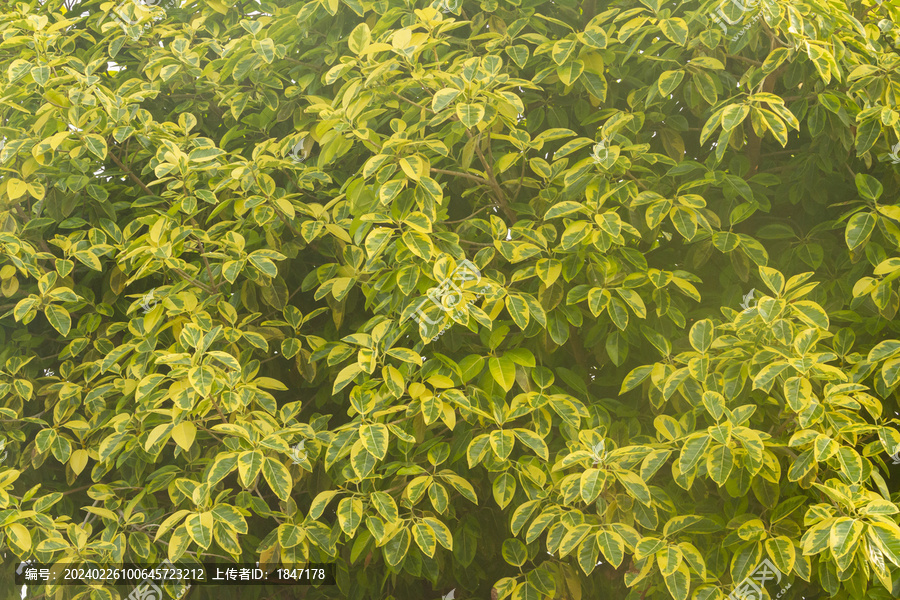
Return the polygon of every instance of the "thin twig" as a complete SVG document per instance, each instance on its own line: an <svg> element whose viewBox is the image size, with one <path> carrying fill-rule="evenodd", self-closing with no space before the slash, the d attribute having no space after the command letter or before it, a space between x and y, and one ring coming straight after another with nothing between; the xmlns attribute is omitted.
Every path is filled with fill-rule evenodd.
<svg viewBox="0 0 900 600"><path fill-rule="evenodd" d="M200 245L201 253L201 257L205 265L210 282L213 286L214 292L217 293L219 292L219 287L220 283L217 283L214 278L212 273L210 264L208 260L205 256L205 247L202 241L198 239Z"/></svg>
<svg viewBox="0 0 900 600"><path fill-rule="evenodd" d="M476 211L463 219L451 221L442 221L442 223L447 224L454 224L466 221L474 217L480 213L491 208L498 207L492 203L491 205L487 205Z"/></svg>
<svg viewBox="0 0 900 600"><path fill-rule="evenodd" d="M189 275L181 269L176 267L171 267L173 271L177 273L181 277L190 283L199 287L208 293L212 294L217 293L214 289L207 285L195 279Z"/></svg>
<svg viewBox="0 0 900 600"><path fill-rule="evenodd" d="M109 155L119 168L126 172L131 178L134 181L144 190L147 195L154 196L155 194L143 183L141 179L136 176L129 168L125 166L119 158L110 150L108 153Z"/></svg>
<svg viewBox="0 0 900 600"><path fill-rule="evenodd" d="M431 172L436 173L451 175L462 177L472 180L484 185L490 185L489 181L479 176L463 172L440 169L432 167L430 170Z"/></svg>
<svg viewBox="0 0 900 600"><path fill-rule="evenodd" d="M409 99L395 92L391 92L393 96L394 96L421 109L425 110L433 114L438 114L435 111L428 107L419 103Z"/></svg>
<svg viewBox="0 0 900 600"><path fill-rule="evenodd" d="M479 138L475 141L475 150L481 162L485 169L489 185L493 190L496 196L501 209L511 222L515 222L516 218L515 214L508 205L506 196L496 180L492 167L486 158L479 144L480 138L480 133ZM470 139L474 136L466 129Z"/></svg>
<svg viewBox="0 0 900 600"><path fill-rule="evenodd" d="M646 190L648 189L647 186L640 181L636 178L630 173L626 173L626 176L635 182L641 189Z"/></svg>

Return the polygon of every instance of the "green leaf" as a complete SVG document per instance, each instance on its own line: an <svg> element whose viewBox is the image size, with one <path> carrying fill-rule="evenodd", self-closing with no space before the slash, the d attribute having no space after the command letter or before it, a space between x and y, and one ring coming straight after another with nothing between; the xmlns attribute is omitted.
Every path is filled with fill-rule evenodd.
<svg viewBox="0 0 900 600"><path fill-rule="evenodd" d="M662 73L659 78L657 84L660 95L667 98L680 84L684 78L685 73L681 70L670 70Z"/></svg>
<svg viewBox="0 0 900 600"><path fill-rule="evenodd" d="M501 509L505 508L512 500L517 486L515 478L510 473L503 473L496 477L493 482L492 487L493 496L498 505Z"/></svg>
<svg viewBox="0 0 900 600"><path fill-rule="evenodd" d="M365 23L361 23L355 27L348 38L348 47L350 51L357 55L362 54L369 45L371 38L371 34L368 25Z"/></svg>
<svg viewBox="0 0 900 600"><path fill-rule="evenodd" d="M366 449L373 455L380 460L384 460L388 449L388 444L390 437L388 429L384 424L377 423L375 424L368 424L360 426L360 437Z"/></svg>
<svg viewBox="0 0 900 600"><path fill-rule="evenodd" d="M704 319L695 323L691 328L689 337L691 345L697 352L706 353L712 344L714 331L715 327L712 321L708 319Z"/></svg>
<svg viewBox="0 0 900 600"><path fill-rule="evenodd" d="M796 550L793 544L789 538L785 536L779 536L774 538L766 539L765 542L766 553L781 573L791 573L796 559Z"/></svg>
<svg viewBox="0 0 900 600"><path fill-rule="evenodd" d="M203 397L207 397L211 393L213 384L215 381L215 371L211 366L203 365L204 366L195 367L189 370L188 375L189 381L195 390Z"/></svg>
<svg viewBox="0 0 900 600"><path fill-rule="evenodd" d="M385 560L389 566L398 566L407 553L411 542L411 536L407 528L401 528L393 535L385 545L383 549Z"/></svg>
<svg viewBox="0 0 900 600"><path fill-rule="evenodd" d="M277 530L277 538L279 545L283 548L292 548L302 543L306 536L306 531L302 528L296 525L289 523L282 523Z"/></svg>
<svg viewBox="0 0 900 600"><path fill-rule="evenodd" d="M214 520L211 512L207 511L202 513L189 515L184 524L191 539L199 546L205 549L208 548L212 541L212 529Z"/></svg>
<svg viewBox="0 0 900 600"><path fill-rule="evenodd" d="M651 502L651 497L649 489L644 481L636 474L630 471L614 470L615 476L626 489L629 495L636 499L644 505L649 506Z"/></svg>
<svg viewBox="0 0 900 600"><path fill-rule="evenodd" d="M623 381L619 394L622 394L633 389L639 385L651 374L653 367L651 366L641 366L634 369L627 375Z"/></svg>
<svg viewBox="0 0 900 600"><path fill-rule="evenodd" d="M51 304L44 307L45 314L51 325L63 336L67 336L71 328L71 318L68 311L60 306Z"/></svg>
<svg viewBox="0 0 900 600"><path fill-rule="evenodd" d="M612 321L619 330L623 331L627 328L629 316L625 303L617 298L611 298L608 305L608 312Z"/></svg>
<svg viewBox="0 0 900 600"><path fill-rule="evenodd" d="M740 104L732 104L726 107L722 115L722 126L725 131L731 131L743 122L750 112L750 108L748 105Z"/></svg>
<svg viewBox="0 0 900 600"><path fill-rule="evenodd" d="M686 22L680 18L670 18L659 20L659 26L663 33L668 39L681 46L686 44L688 36L688 28Z"/></svg>
<svg viewBox="0 0 900 600"><path fill-rule="evenodd" d="M492 432L489 436L490 445L499 460L506 460L509 456L515 444L515 438L513 432L508 430L498 430Z"/></svg>
<svg viewBox="0 0 900 600"><path fill-rule="evenodd" d="M602 530L595 535L596 543L605 558L613 567L618 568L623 562L625 551L625 541L616 531Z"/></svg>
<svg viewBox="0 0 900 600"><path fill-rule="evenodd" d="M679 470L683 473L690 473L704 456L711 439L709 435L703 434L699 434L690 436L683 445L681 454L679 458Z"/></svg>
<svg viewBox="0 0 900 600"><path fill-rule="evenodd" d="M780 296L784 288L785 281L783 275L777 270L764 266L760 266L759 269L760 276L764 283L776 296Z"/></svg>
<svg viewBox="0 0 900 600"><path fill-rule="evenodd" d="M207 482L210 486L214 486L232 472L237 466L238 452L227 452L217 455L211 466L207 476Z"/></svg>
<svg viewBox="0 0 900 600"><path fill-rule="evenodd" d="M359 498L346 497L339 502L336 513L339 525L342 531L349 536L353 536L363 519L363 501Z"/></svg>
<svg viewBox="0 0 900 600"><path fill-rule="evenodd" d="M86 146L91 153L101 160L105 160L107 153L107 144L104 138L96 134L85 134L83 139Z"/></svg>
<svg viewBox="0 0 900 600"><path fill-rule="evenodd" d="M734 455L731 449L727 446L720 445L712 449L707 456L707 470L710 476L720 487L724 485L731 473L734 467Z"/></svg>
<svg viewBox="0 0 900 600"><path fill-rule="evenodd" d="M290 473L284 465L278 461L272 458L266 457L262 467L263 475L270 487L277 497L283 501L287 501L290 496L293 485Z"/></svg>
<svg viewBox="0 0 900 600"><path fill-rule="evenodd" d="M425 555L429 557L433 557L436 549L436 538L434 532L428 524L424 522L420 522L412 525L413 538L416 544Z"/></svg>
<svg viewBox="0 0 900 600"><path fill-rule="evenodd" d="M681 207L676 207L670 214L670 218L676 229L687 241L692 240L696 234L697 230L697 221L693 214L688 209Z"/></svg>
<svg viewBox="0 0 900 600"><path fill-rule="evenodd" d="M436 92L432 100L432 111L439 112L444 109L452 103L460 93L460 90L451 88L444 88Z"/></svg>
<svg viewBox="0 0 900 600"><path fill-rule="evenodd" d="M549 461L549 450L543 438L538 434L527 429L518 428L513 430L516 437L525 445L535 452L536 455L544 461Z"/></svg>
<svg viewBox="0 0 900 600"><path fill-rule="evenodd" d="M690 571L686 563L682 562L676 571L670 575L663 577L667 588L675 600L686 600L690 589Z"/></svg>
<svg viewBox="0 0 900 600"><path fill-rule="evenodd" d="M262 467L264 456L261 451L255 450L241 452L238 458L238 466L240 479L244 488L251 488Z"/></svg>
<svg viewBox="0 0 900 600"><path fill-rule="evenodd" d="M557 40L553 46L551 55L553 60L558 66L563 66L572 54L576 46L576 40L568 39Z"/></svg>
<svg viewBox="0 0 900 600"><path fill-rule="evenodd" d="M518 567L522 566L528 558L528 553L525 544L519 540L514 538L508 538L503 543L501 547L501 554L504 560L509 564Z"/></svg>
<svg viewBox="0 0 900 600"><path fill-rule="evenodd" d="M849 249L853 251L864 246L874 230L877 221L877 217L874 213L866 212L861 212L855 214L848 222L845 231L845 240Z"/></svg>
<svg viewBox="0 0 900 600"><path fill-rule="evenodd" d="M829 319L827 314L821 306L811 301L795 301L790 306L798 318L808 325L820 328L827 331L829 327Z"/></svg>
<svg viewBox="0 0 900 600"><path fill-rule="evenodd" d="M476 125L481 122L485 115L485 109L484 105L477 103L459 103L456 108L456 114L460 121L468 128L474 127Z"/></svg>
<svg viewBox="0 0 900 600"><path fill-rule="evenodd" d="M505 357L491 357L488 362L490 373L494 380L507 392L511 390L515 380L515 365L511 359L504 356Z"/></svg>

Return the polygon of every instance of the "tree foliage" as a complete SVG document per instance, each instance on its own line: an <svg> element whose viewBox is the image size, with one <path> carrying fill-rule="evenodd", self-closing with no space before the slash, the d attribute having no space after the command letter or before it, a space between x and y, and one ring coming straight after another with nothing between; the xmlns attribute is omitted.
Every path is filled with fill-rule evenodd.
<svg viewBox="0 0 900 600"><path fill-rule="evenodd" d="M601 598L724 599L767 558L796 598L886 599L900 594L897 397L900 369L897 278L900 273L898 6L892 2L761 1L754 4L510 0L416 3L399 0L210 0L162 3L30 0L0 10L0 279L0 421L6 454L0 466L0 545L8 560L134 562L209 560L337 563L338 587L293 592L305 598L483 598L519 600ZM119 599L119 588L32 587L51 598ZM275 590L198 587L191 598L275 598Z"/></svg>

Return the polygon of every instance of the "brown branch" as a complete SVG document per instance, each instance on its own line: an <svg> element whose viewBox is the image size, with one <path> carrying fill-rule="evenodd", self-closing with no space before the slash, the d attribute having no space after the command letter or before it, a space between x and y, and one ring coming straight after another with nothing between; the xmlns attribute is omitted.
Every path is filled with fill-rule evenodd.
<svg viewBox="0 0 900 600"><path fill-rule="evenodd" d="M215 294L219 292L219 286L221 285L221 281L217 283L214 278L212 273L210 264L208 260L205 256L205 246L202 241L198 239L198 243L200 244L201 253L201 257L205 265L210 283L213 286Z"/></svg>
<svg viewBox="0 0 900 600"><path fill-rule="evenodd" d="M646 185L636 178L630 173L626 172L625 174L628 178L632 180L642 189L646 191L648 188Z"/></svg>
<svg viewBox="0 0 900 600"><path fill-rule="evenodd" d="M185 280L202 289L208 293L213 294L218 292L206 284L205 284L195 279L189 275L181 269L176 267L171 267L173 271Z"/></svg>
<svg viewBox="0 0 900 600"><path fill-rule="evenodd" d="M490 185L489 181L481 177L467 173L456 171L445 170L432 167L430 170L431 172L456 176L463 177L477 182L483 185Z"/></svg>
<svg viewBox="0 0 900 600"><path fill-rule="evenodd" d="M155 194L131 171L128 167L124 165L120 159L110 150L108 153L109 155L119 168L126 172L126 174L144 190L147 195L154 196Z"/></svg>
<svg viewBox="0 0 900 600"><path fill-rule="evenodd" d="M13 206L15 210L23 220L23 227L29 220L29 219L22 209L20 205L17 204ZM50 250L45 241L39 237L38 242L42 250L45 252L52 254L51 250Z"/></svg>
<svg viewBox="0 0 900 600"><path fill-rule="evenodd" d="M273 202L272 207L275 212L284 225L293 233L296 238L301 236L300 232L296 229L287 217Z"/></svg>
<svg viewBox="0 0 900 600"><path fill-rule="evenodd" d="M425 110L433 114L438 114L434 110L424 105L420 104L401 95L397 93L392 91L391 94L401 100L418 107L423 110Z"/></svg>
<svg viewBox="0 0 900 600"><path fill-rule="evenodd" d="M480 146L480 133L475 142L475 150L485 170L487 177L488 183L493 190L500 208L510 221L510 225L516 221L516 216L509 206L505 194L496 179L491 165L486 158ZM474 137L468 129L466 131L470 139Z"/></svg>
<svg viewBox="0 0 900 600"><path fill-rule="evenodd" d="M454 224L464 222L472 218L485 210L496 207L496 205L487 205L476 211L463 219L451 221L442 221L442 223L447 224Z"/></svg>

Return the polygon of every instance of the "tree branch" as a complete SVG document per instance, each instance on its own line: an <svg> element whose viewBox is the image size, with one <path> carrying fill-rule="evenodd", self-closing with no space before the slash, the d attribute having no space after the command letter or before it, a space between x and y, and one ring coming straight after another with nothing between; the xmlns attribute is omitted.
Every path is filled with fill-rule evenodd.
<svg viewBox="0 0 900 600"><path fill-rule="evenodd" d="M185 280L211 294L218 293L216 290L205 284L195 279L189 275L181 269L176 267L170 267L173 271Z"/></svg>
<svg viewBox="0 0 900 600"><path fill-rule="evenodd" d="M456 171L440 169L432 167L430 170L431 172L456 176L463 177L477 182L483 185L490 185L489 181L481 177L472 174Z"/></svg>
<svg viewBox="0 0 900 600"><path fill-rule="evenodd" d="M496 179L491 165L485 156L480 146L480 134L475 143L475 150L485 170L487 177L488 184L493 190L500 208L510 221L510 225L516 222L516 214L510 209L505 194ZM474 137L468 129L466 131L470 139Z"/></svg>
<svg viewBox="0 0 900 600"><path fill-rule="evenodd" d="M108 153L111 158L119 168L126 172L129 177L142 188L147 195L153 196L155 195L125 164L110 150Z"/></svg>
<svg viewBox="0 0 900 600"><path fill-rule="evenodd" d="M210 264L208 260L205 256L205 247L202 241L198 239L198 243L200 244L201 253L201 257L205 265L207 273L210 283L213 287L214 293L218 293L221 282L217 283L213 276Z"/></svg>

